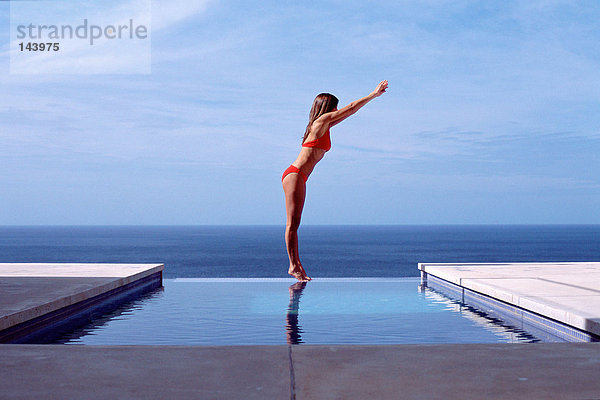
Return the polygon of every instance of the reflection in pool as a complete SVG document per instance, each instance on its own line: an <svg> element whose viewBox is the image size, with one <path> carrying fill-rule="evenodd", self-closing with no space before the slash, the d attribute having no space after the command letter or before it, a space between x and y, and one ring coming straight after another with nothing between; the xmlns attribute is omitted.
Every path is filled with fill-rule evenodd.
<svg viewBox="0 0 600 400"><path fill-rule="evenodd" d="M306 283L294 283L289 279L180 279L164 281L164 290L158 290L118 308L82 327L63 334L54 342L71 344L214 345L307 344L392 344L415 343L498 343L539 341L536 337L489 317L485 314L419 284L419 278L322 278Z"/></svg>
<svg viewBox="0 0 600 400"><path fill-rule="evenodd" d="M307 282L296 282L289 287L290 299L289 305L287 311L287 323L286 327L287 341L288 344L298 344L303 343L301 339L301 329L298 323L299 306L300 298L304 289L306 286Z"/></svg>

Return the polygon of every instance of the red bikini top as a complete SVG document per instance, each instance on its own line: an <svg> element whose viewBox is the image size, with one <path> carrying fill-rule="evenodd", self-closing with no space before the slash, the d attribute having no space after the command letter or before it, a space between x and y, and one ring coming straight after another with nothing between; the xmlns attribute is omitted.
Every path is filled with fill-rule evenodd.
<svg viewBox="0 0 600 400"><path fill-rule="evenodd" d="M321 149L326 151L330 150L331 147L330 132L328 129L327 131L324 135L319 138L315 140L309 141L305 141L302 145L302 147L313 147Z"/></svg>

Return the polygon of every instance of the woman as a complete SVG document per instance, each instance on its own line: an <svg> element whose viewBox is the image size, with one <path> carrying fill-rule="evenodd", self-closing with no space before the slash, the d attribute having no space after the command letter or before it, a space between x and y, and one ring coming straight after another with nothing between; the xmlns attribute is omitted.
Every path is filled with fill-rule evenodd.
<svg viewBox="0 0 600 400"><path fill-rule="evenodd" d="M356 112L371 100L383 94L388 86L388 82L385 80L380 82L376 89L367 96L353 102L339 110L337 109L338 99L331 94L321 93L314 100L309 116L309 121L302 142L302 147L299 155L289 168L284 171L282 178L282 183L285 194L287 219L285 236L288 255L290 262L288 273L300 281L308 281L312 279L307 275L300 261L298 251L298 240L297 233L305 200L306 182L316 165L331 147L330 136L330 128L336 125Z"/></svg>

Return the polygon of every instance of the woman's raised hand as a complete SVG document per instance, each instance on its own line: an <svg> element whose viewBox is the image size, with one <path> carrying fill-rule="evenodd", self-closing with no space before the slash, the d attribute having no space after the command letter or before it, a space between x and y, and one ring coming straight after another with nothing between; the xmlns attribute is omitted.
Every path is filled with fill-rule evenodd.
<svg viewBox="0 0 600 400"><path fill-rule="evenodd" d="M384 93L385 93L388 87L388 82L389 81L385 80L379 83L377 87L373 92L373 93L375 96L376 97L380 96Z"/></svg>

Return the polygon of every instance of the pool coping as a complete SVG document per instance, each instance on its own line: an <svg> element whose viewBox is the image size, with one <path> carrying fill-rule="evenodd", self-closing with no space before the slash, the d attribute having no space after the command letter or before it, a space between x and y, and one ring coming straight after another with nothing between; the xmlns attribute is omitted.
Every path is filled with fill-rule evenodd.
<svg viewBox="0 0 600 400"><path fill-rule="evenodd" d="M510 307L509 313L519 314L524 312L523 316L532 320L542 317L550 321L556 321L564 325L576 329L566 333L577 337L582 332L596 339L600 338L600 313L597 307L600 302L600 262L550 262L546 263L419 263L418 267L421 272L423 281L427 282L432 277L439 279L438 283L457 290L461 295L492 304L491 299L495 300L494 307L498 309Z"/></svg>
<svg viewBox="0 0 600 400"><path fill-rule="evenodd" d="M161 286L164 264L52 263L0 263L0 328L0 343L12 343L51 325L76 316L108 301L114 301L131 297ZM19 297L19 291L26 291L29 297Z"/></svg>
<svg viewBox="0 0 600 400"><path fill-rule="evenodd" d="M458 301L466 307L473 308L475 312L483 312L488 319L493 319L504 325L524 331L544 343L561 342L596 342L600 340L597 336L527 310L459 286L434 276L428 276L427 281L424 286L450 299Z"/></svg>

